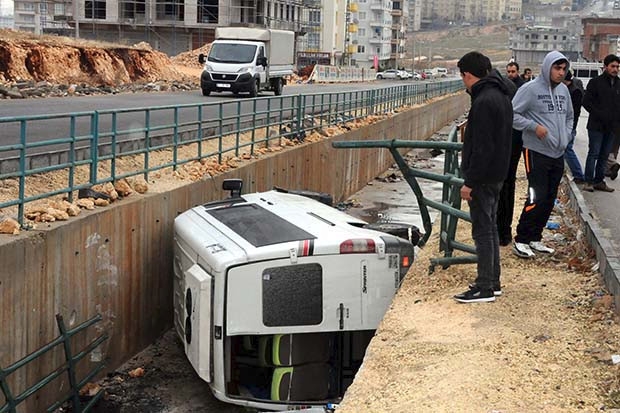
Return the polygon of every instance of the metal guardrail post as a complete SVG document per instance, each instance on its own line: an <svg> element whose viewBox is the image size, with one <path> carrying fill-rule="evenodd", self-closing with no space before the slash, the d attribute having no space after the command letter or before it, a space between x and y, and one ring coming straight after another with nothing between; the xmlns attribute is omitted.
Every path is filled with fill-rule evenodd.
<svg viewBox="0 0 620 413"><path fill-rule="evenodd" d="M26 149L27 145L26 136L27 124L25 120L21 120L20 123L20 143L19 158L20 170L21 172L19 176L19 200L24 199L25 193L25 183L26 175L25 177L26 165ZM23 226L24 209L24 205L22 201L18 206L18 222Z"/></svg>
<svg viewBox="0 0 620 413"><path fill-rule="evenodd" d="M242 111L241 104L241 100L238 100L237 103L236 108L237 106L236 120L235 149L234 154L235 152L235 156L239 156L239 150L241 122Z"/></svg>
<svg viewBox="0 0 620 413"><path fill-rule="evenodd" d="M300 94L296 96L297 102L296 109L295 107L296 113L296 121L295 129L296 129L294 137L296 137L299 141L304 131L304 127L303 123L304 117L304 107L305 99L304 95ZM294 128L291 128L291 132L292 130Z"/></svg>
<svg viewBox="0 0 620 413"><path fill-rule="evenodd" d="M179 107L174 107L174 115L173 138L173 146L172 150L173 154L173 170L176 170L178 161L178 147L180 142L179 135Z"/></svg>
<svg viewBox="0 0 620 413"><path fill-rule="evenodd" d="M93 186L97 181L98 155L98 147L99 114L96 110L91 116L91 143L90 176L90 182Z"/></svg>

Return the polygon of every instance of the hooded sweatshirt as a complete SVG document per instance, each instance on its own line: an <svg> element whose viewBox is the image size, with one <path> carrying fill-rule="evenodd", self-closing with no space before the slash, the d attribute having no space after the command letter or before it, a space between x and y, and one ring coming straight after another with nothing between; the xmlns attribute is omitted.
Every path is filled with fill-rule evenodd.
<svg viewBox="0 0 620 413"><path fill-rule="evenodd" d="M481 79L472 86L471 95L471 106L468 116L468 123L465 129L461 168L466 186L473 188L478 184L490 184L503 182L508 170L512 140L512 120L513 116L510 101L511 93L505 81L497 71L492 71L489 75Z"/></svg>
<svg viewBox="0 0 620 413"><path fill-rule="evenodd" d="M573 110L569 90L563 83L553 86L550 82L550 73L553 63L563 59L568 60L561 52L553 51L546 55L543 62L540 75L533 80L524 84L517 92L512 101L514 114L513 129L522 130L523 147L555 159L563 156L570 139L573 123ZM546 138L540 139L536 136L536 128L539 124L545 127L548 132Z"/></svg>

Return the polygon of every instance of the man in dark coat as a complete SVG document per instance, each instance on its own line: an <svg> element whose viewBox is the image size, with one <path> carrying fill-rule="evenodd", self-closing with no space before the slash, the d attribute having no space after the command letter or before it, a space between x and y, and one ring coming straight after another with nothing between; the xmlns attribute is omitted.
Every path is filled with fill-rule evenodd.
<svg viewBox="0 0 620 413"><path fill-rule="evenodd" d="M512 244L512 223L514 211L514 200L516 177L517 169L521 154L523 144L522 139L522 132L512 128L512 147L509 168L500 193L497 216L497 229L499 237L499 242L501 246L506 246ZM511 93L511 99L519 88L525 83L519 74L519 66L517 62L509 62L506 67L506 73L508 78L514 85L514 93Z"/></svg>
<svg viewBox="0 0 620 413"><path fill-rule="evenodd" d="M578 121L580 116L584 91L582 82L577 78L574 77L569 69L565 74L564 84L568 87L571 98L574 113L572 133L571 138L565 152L564 157L573 177L573 181L577 184L583 184L585 181L582 167L576 154L573 149L574 142L577 132Z"/></svg>
<svg viewBox="0 0 620 413"><path fill-rule="evenodd" d="M462 199L468 202L472 224L472 236L476 245L477 263L477 278L468 290L454 297L457 301L465 303L494 301L496 295L501 295L499 241L496 226L497 207L500 190L507 172L511 150L512 122L513 114L508 90L503 80L495 71L489 70L491 66L489 59L479 52L471 52L464 55L457 64L464 84L471 96L471 105L464 137L461 169L465 180L460 192Z"/></svg>
<svg viewBox="0 0 620 413"><path fill-rule="evenodd" d="M620 80L618 76L620 64L620 57L610 54L604 58L604 72L588 82L582 105L589 113L587 125L589 144L588 154L586 159L585 174L586 183L583 189L590 191L597 190L607 192L615 191L605 183L604 178L606 163L614 141L614 130L620 123Z"/></svg>

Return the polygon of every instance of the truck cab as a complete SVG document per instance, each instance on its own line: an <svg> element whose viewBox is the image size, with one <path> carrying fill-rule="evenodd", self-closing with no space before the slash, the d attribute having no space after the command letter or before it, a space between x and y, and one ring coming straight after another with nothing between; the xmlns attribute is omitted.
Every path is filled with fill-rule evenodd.
<svg viewBox="0 0 620 413"><path fill-rule="evenodd" d="M200 54L199 61L204 67L201 77L201 87L203 95L208 96L212 92L248 93L250 97L254 97L262 90L271 90L276 95L281 95L287 77L293 73L294 33L289 31L268 29L236 27L216 28L216 39L212 44L208 55Z"/></svg>
<svg viewBox="0 0 620 413"><path fill-rule="evenodd" d="M291 409L316 408L325 411L340 401L361 365L367 347L414 258L413 244L407 240L366 228L365 222L305 196L274 190L247 195L235 194L230 198L196 207L178 216L174 225L174 316L175 328L185 347L185 353L199 376L209 384L214 395L220 400L257 409L282 411Z"/></svg>

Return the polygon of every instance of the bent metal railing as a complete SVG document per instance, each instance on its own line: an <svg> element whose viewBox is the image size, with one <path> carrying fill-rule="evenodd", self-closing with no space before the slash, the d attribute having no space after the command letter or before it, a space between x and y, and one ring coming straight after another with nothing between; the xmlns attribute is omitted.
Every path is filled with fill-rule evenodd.
<svg viewBox="0 0 620 413"><path fill-rule="evenodd" d="M103 395L102 389L84 405L81 403L79 391L104 368L104 363L100 360L91 371L80 381L77 377L77 365L79 361L88 355L105 341L109 337L105 333L99 336L89 343L85 348L78 352L74 351L71 340L73 336L98 322L102 320L101 315L97 315L72 329L67 329L61 315L57 314L56 320L61 335L49 343L18 361L5 368L0 367L0 387L5 399L5 404L0 406L0 413L18 413L18 407L30 397L63 374L67 374L70 387L67 394L59 398L47 408L46 412L53 412L60 408L64 403L69 402L74 413L88 412ZM64 348L65 362L61 365L31 386L15 396L9 384L9 376L17 370L42 357L60 345Z"/></svg>
<svg viewBox="0 0 620 413"><path fill-rule="evenodd" d="M459 154L462 149L462 143L458 141L459 132L466 125L462 124L453 128L448 135L448 140L443 142L431 141L382 140L366 141L333 142L333 148L385 148L389 149L405 179L411 188L416 198L420 212L424 229L424 234L417 246L424 247L432 232L432 224L428 208L433 208L441 211L440 232L440 250L444 253L443 257L431 258L430 262L429 273L434 271L435 266L440 265L445 269L451 265L473 263L477 262L475 247L455 240L458 218L471 223L470 213L460 210L461 204L460 189L465 181L461 177L459 165ZM444 174L438 174L409 166L399 151L400 148L417 149L438 149L445 151ZM442 200L438 202L425 197L419 184L417 178L432 180L443 183ZM468 255L454 256L455 250L466 252Z"/></svg>
<svg viewBox="0 0 620 413"><path fill-rule="evenodd" d="M92 111L76 113L11 117L0 118L0 128L3 138L0 142L0 180L5 187L10 186L16 194L10 199L0 198L0 210L16 209L15 215L20 224L24 224L24 208L27 203L59 195L72 201L76 191L100 184L140 175L148 181L149 175L167 168L174 170L187 163L210 158L220 163L227 157L237 157L245 153L253 156L257 149L279 144L282 138L303 140L306 134L324 127L342 124L371 115L385 114L404 107L422 103L434 97L462 90L461 80L426 83L413 83L390 87L349 92L290 95L249 99L236 99L207 103ZM30 181L48 172L61 174L61 185L44 192L32 192ZM126 167L118 158L131 156L138 160L140 167Z"/></svg>

